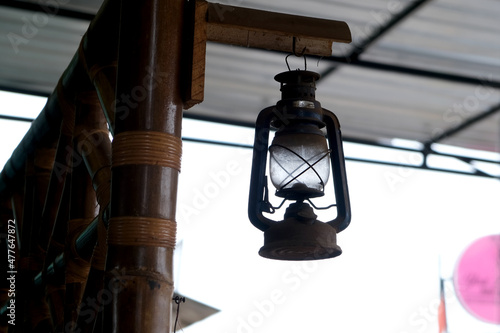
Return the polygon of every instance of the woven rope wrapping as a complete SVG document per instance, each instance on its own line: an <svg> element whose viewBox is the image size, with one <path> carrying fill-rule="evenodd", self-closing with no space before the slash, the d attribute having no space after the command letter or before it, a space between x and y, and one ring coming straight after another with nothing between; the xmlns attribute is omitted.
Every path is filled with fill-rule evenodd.
<svg viewBox="0 0 500 333"><path fill-rule="evenodd" d="M182 140L175 136L167 133L148 131L130 131L118 134L114 137L112 149L112 163L113 167L133 164L138 164L157 165L172 168L180 171L182 150Z"/></svg>
<svg viewBox="0 0 500 333"><path fill-rule="evenodd" d="M174 248L176 241L176 225L175 221L164 219L147 217L133 216L124 216L120 217L114 217L110 219L108 233L108 244L132 246L149 246Z"/></svg>

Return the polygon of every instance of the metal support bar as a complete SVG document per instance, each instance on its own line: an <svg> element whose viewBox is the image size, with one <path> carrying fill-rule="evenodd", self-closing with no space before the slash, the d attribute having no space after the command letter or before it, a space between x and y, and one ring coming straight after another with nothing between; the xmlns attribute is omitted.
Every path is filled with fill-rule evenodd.
<svg viewBox="0 0 500 333"><path fill-rule="evenodd" d="M39 1L38 3L34 2L27 1L9 0L2 0L1 6L36 12L41 12L62 17L90 21L94 18L95 14L78 11L62 8L59 3L54 1L55 5L54 5L49 1Z"/></svg>
<svg viewBox="0 0 500 333"><path fill-rule="evenodd" d="M372 45L383 37L397 25L401 23L416 11L432 0L419 0L412 2L399 13L391 17L391 18L385 25L380 27L376 32L371 35L361 43L358 45L354 44L354 49L348 57L351 61L357 60L363 52L364 52Z"/></svg>
<svg viewBox="0 0 500 333"><path fill-rule="evenodd" d="M487 78L470 77L458 74L453 74L433 71L411 67L402 66L369 61L360 60L351 62L347 58L341 57L329 57L327 58L322 58L322 60L335 62L341 64L346 64L376 70L423 77L459 83L463 84L478 85L495 88L500 88L500 81L491 80Z"/></svg>
<svg viewBox="0 0 500 333"><path fill-rule="evenodd" d="M371 35L367 38L357 45L356 43L353 44L354 48L349 55L345 57L347 63L355 62L359 60L360 55L368 49L372 45L378 40L384 36L394 27L406 19L419 8L424 7L422 6L431 0L419 0L413 2L396 15L392 16L390 20L386 24L382 26ZM321 77L325 77L334 72L338 66L333 64L321 73Z"/></svg>
<svg viewBox="0 0 500 333"><path fill-rule="evenodd" d="M465 129L499 112L500 112L500 104L498 104L493 106L489 109L483 112L479 112L478 114L467 119L460 124L455 127L449 129L441 134L434 137L423 144L430 147L433 143L437 143L464 130Z"/></svg>
<svg viewBox="0 0 500 333"><path fill-rule="evenodd" d="M467 157L433 151L429 152L421 150L385 145L375 142L364 140L349 139L344 137L343 142L346 143L355 143L367 145L367 146L380 147L397 151L418 153L425 157L425 155L433 155L452 158L459 160L470 165L474 170L474 172L469 172L457 170L434 167L429 166L425 163L419 164L408 164L396 162L376 160L352 157L346 155L344 160L350 161L398 167L443 172L447 173L471 176L475 176L487 178L500 179L499 176L489 174L478 169L473 166L473 162L483 162L487 163L498 164L500 161L479 158ZM186 137L183 141L196 143L217 145L234 148L253 149L253 145L237 144L226 142L201 139Z"/></svg>

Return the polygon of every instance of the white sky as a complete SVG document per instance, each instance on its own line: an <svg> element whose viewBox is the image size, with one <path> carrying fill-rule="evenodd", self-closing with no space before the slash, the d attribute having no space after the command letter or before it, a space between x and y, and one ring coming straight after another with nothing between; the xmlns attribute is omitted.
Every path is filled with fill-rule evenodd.
<svg viewBox="0 0 500 333"><path fill-rule="evenodd" d="M500 183L495 180L355 162L346 162L353 217L350 226L338 235L338 243L344 251L340 257L321 261L303 262L285 262L260 258L257 253L263 242L263 233L252 226L246 215L251 162L251 150L185 142L177 214L180 243L176 265L176 290L186 296L220 309L219 313L185 329L185 333L207 333L335 332L438 333L436 309L439 298L439 275L450 279L458 256L469 243L480 236L500 232L498 196L500 192ZM453 284L447 281L449 333L498 333L499 327L479 322L466 313L453 295ZM252 143L252 130L217 125L217 130L206 133L208 125L186 119L183 131L186 136L207 138ZM11 99L11 94L0 93L0 113L34 117L43 107L44 99L22 96L17 100ZM30 124L0 120L0 165L4 164ZM377 151L356 145L345 144L346 156L383 156ZM412 160L410 156L401 154L401 160ZM27 100L33 101L29 107L20 104Z"/></svg>

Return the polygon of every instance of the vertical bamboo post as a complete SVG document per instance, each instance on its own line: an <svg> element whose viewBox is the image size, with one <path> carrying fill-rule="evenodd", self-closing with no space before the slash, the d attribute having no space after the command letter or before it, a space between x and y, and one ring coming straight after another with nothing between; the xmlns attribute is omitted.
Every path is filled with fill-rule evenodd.
<svg viewBox="0 0 500 333"><path fill-rule="evenodd" d="M90 269L83 298L80 304L76 331L83 333L90 332L100 332L101 313L102 303L109 300L109 291L104 286L104 277L107 231L104 220L105 210L109 207L111 174L111 144L105 116L95 93L89 99L90 105L79 135L77 138L79 151L85 163L88 173L91 177L97 200L99 205L98 240L93 252ZM93 330L95 325L97 329Z"/></svg>
<svg viewBox="0 0 500 333"><path fill-rule="evenodd" d="M28 306L28 297L30 293L29 286L30 277L29 248L29 244L33 222L32 214L34 209L34 167L33 156L26 163L23 204L22 221L22 227L20 231L19 241L20 259L18 265L18 277L19 285L23 285L27 287L25 290L20 289L16 296L17 308L20 314L20 317L15 329L16 333L32 329L29 325L27 316L23 315L27 312Z"/></svg>
<svg viewBox="0 0 500 333"><path fill-rule="evenodd" d="M20 285L25 285L25 288L19 290L19 302L21 310L20 315L19 326L16 326L16 330L34 331L38 328L47 330L51 329L50 321L48 317L48 307L43 298L42 294L33 289L31 285L31 279L42 267L40 260L40 254L38 249L33 243L37 236L37 231L38 223L42 214L42 210L54 158L55 150L51 142L46 142L34 152L33 157L28 160L26 166L26 178L24 199L23 226L21 233L20 252L21 256L19 261Z"/></svg>
<svg viewBox="0 0 500 333"><path fill-rule="evenodd" d="M65 239L67 235L67 229L69 217L69 212L70 196L72 173L69 173L66 177L63 192L57 213L54 227L54 231L51 237L46 257L45 265L44 269L47 269L48 264L54 261L59 254L65 250ZM64 303L66 291L65 286L65 275L63 271L59 274L55 274L52 278L46 280L46 297L48 301L54 328L54 332L65 332L64 321ZM68 168L72 168L72 164L70 160Z"/></svg>
<svg viewBox="0 0 500 333"><path fill-rule="evenodd" d="M96 201L90 178L84 164L82 163L74 167L71 188L70 218L68 222L65 250L66 276L65 315L64 313L65 329L73 328L76 324L78 312L78 307L81 300L90 267L90 262L83 258L80 258L76 252L74 244L78 236L89 224L96 214Z"/></svg>
<svg viewBox="0 0 500 333"><path fill-rule="evenodd" d="M84 155L91 153L91 150L96 148L88 146L79 139L85 135L87 129L85 125L89 121L90 115L98 103L97 96L95 91L88 91L78 93L76 108L76 122L74 138L74 152L76 159L73 168L73 175L71 185L71 194L70 213L67 232L65 251L66 273L65 325L65 328L71 328L75 331L78 314L78 309L82 298L90 268L90 258L84 258L80 257L76 250L75 245L78 236L92 221L98 213L97 206L96 195L92 185L92 179L91 179L84 162Z"/></svg>
<svg viewBox="0 0 500 333"><path fill-rule="evenodd" d="M113 296L111 303L105 307L104 332L135 332L150 333L171 332L171 306L173 291L173 257L176 229L175 217L178 176L180 171L182 106L181 94L179 89L183 7L184 0L150 0L146 1L122 1L116 100L116 110L115 129L112 151L112 192L108 239L108 253L106 261L106 286L112 286Z"/></svg>

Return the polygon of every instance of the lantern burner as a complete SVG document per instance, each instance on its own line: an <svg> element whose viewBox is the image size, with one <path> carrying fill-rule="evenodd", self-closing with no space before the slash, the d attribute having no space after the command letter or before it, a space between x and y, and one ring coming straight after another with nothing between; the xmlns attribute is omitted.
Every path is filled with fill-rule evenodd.
<svg viewBox="0 0 500 333"><path fill-rule="evenodd" d="M260 249L259 254L263 257L271 259L288 260L316 260L336 257L343 252L336 242L336 230L327 224L317 221L312 208L307 203L297 202L290 205L287 209L285 215L285 219L281 222L274 224L264 232L264 246Z"/></svg>
<svg viewBox="0 0 500 333"><path fill-rule="evenodd" d="M276 117L272 122L272 126L276 128L280 128L284 126L290 126L297 122L304 124L310 123L315 124L320 128L324 127L323 116L321 105L315 98L316 82L320 77L318 73L307 71L298 71L290 71L281 73L275 76L275 80L280 82L281 99L276 106Z"/></svg>

